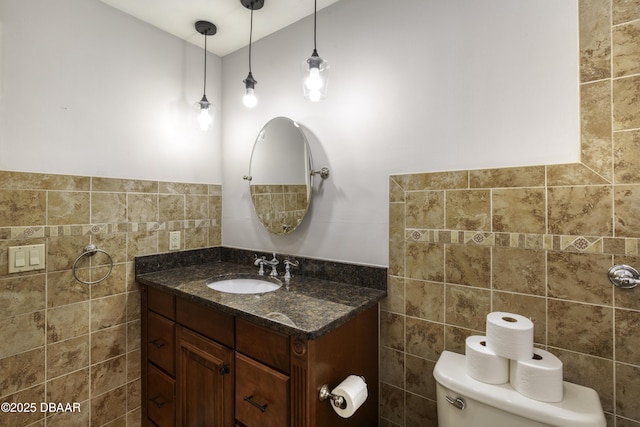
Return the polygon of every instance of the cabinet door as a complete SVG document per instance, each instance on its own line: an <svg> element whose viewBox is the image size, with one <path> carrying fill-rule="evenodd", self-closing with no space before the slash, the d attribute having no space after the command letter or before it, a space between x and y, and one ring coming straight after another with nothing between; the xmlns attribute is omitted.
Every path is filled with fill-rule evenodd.
<svg viewBox="0 0 640 427"><path fill-rule="evenodd" d="M177 397L178 409L177 414L178 426L189 427L234 427L234 367L233 350L219 344L183 327L177 326Z"/></svg>

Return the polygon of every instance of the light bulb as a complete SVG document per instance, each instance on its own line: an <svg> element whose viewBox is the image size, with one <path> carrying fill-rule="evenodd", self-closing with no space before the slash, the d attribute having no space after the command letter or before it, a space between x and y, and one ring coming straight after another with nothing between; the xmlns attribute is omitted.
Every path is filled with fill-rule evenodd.
<svg viewBox="0 0 640 427"><path fill-rule="evenodd" d="M246 92L243 98L243 104L248 108L254 108L257 103L257 99L255 95L254 90L253 88L246 88Z"/></svg>
<svg viewBox="0 0 640 427"><path fill-rule="evenodd" d="M197 121L201 130L206 131L210 129L211 127L212 122L212 118L209 112L209 108L201 108L199 113L197 117Z"/></svg>
<svg viewBox="0 0 640 427"><path fill-rule="evenodd" d="M318 90L313 90L309 91L309 100L312 102L317 102L321 100L321 92Z"/></svg>
<svg viewBox="0 0 640 427"><path fill-rule="evenodd" d="M323 81L320 75L320 71L318 67L310 67L308 76L305 82L306 87L312 92L317 91L321 89L323 85Z"/></svg>

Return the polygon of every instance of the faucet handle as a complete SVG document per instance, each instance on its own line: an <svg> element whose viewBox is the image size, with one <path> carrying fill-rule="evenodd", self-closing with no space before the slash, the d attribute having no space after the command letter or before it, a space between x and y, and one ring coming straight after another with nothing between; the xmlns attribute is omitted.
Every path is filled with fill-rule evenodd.
<svg viewBox="0 0 640 427"><path fill-rule="evenodd" d="M258 274L260 275L264 275L264 263L266 262L266 258L265 256L259 257L255 254L254 255L254 265L257 266L259 265L259 269Z"/></svg>
<svg viewBox="0 0 640 427"><path fill-rule="evenodd" d="M290 260L289 258L285 258L283 262L285 266L285 277L284 275L285 280L289 280L292 276L290 272L290 268L293 267L298 267L299 265L299 261L295 260Z"/></svg>

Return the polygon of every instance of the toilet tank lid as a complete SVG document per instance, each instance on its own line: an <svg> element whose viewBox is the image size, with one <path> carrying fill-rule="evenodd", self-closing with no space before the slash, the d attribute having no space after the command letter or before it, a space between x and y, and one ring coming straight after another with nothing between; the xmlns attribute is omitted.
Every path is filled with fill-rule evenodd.
<svg viewBox="0 0 640 427"><path fill-rule="evenodd" d="M438 383L454 392L482 403L516 415L543 423L561 427L606 427L606 422L598 395L593 389L564 381L564 397L562 401L557 403L542 402L525 397L513 389L509 383L497 385L488 384L475 380L466 374L465 356L457 353L444 351L439 358L434 369L433 375Z"/></svg>

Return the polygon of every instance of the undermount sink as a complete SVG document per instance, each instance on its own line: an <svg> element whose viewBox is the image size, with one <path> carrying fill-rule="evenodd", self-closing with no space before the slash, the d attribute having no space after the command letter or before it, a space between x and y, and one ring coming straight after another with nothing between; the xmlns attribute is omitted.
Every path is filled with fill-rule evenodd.
<svg viewBox="0 0 640 427"><path fill-rule="evenodd" d="M207 280L207 287L221 292L237 294L255 294L271 292L277 290L282 286L282 282L275 278L249 274L244 275L240 274L230 274L217 277Z"/></svg>

